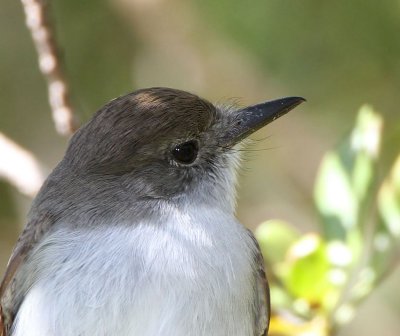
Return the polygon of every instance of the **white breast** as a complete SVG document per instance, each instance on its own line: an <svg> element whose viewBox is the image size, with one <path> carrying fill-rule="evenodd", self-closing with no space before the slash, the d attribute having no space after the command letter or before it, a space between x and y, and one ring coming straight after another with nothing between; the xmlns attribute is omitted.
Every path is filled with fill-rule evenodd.
<svg viewBox="0 0 400 336"><path fill-rule="evenodd" d="M32 275L37 278L24 300L17 315L13 336L86 336L137 335L144 336L169 335L173 336L228 335L254 335L254 267L253 263L254 247L251 239L244 228L232 217L215 210L201 209L180 214L177 210L163 223L110 226L88 231L77 231L59 230L47 238L36 251L31 265Z"/></svg>

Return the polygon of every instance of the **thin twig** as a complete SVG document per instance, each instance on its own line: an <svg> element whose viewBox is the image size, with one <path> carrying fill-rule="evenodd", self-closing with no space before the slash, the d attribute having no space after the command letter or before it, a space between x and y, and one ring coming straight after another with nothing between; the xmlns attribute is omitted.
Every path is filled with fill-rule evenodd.
<svg viewBox="0 0 400 336"><path fill-rule="evenodd" d="M57 132L63 135L70 135L76 130L77 126L76 120L69 96L69 89L66 77L63 72L59 49L54 35L54 31L50 18L48 1L44 0L21 0L24 8L26 19L26 24L29 29L38 54L39 63L39 67L47 82L49 101L52 111L53 118Z"/></svg>
<svg viewBox="0 0 400 336"><path fill-rule="evenodd" d="M4 179L17 188L22 193L32 198L39 190L45 178L38 162L30 152L24 149L0 132L0 178Z"/></svg>

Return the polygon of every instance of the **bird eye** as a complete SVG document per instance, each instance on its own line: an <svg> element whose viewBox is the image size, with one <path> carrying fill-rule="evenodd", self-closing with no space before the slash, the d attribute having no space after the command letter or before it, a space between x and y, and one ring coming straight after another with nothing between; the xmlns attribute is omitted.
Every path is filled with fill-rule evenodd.
<svg viewBox="0 0 400 336"><path fill-rule="evenodd" d="M197 156L199 147L197 141L192 140L178 145L172 150L172 154L175 160L176 161L183 164L190 164L194 162Z"/></svg>

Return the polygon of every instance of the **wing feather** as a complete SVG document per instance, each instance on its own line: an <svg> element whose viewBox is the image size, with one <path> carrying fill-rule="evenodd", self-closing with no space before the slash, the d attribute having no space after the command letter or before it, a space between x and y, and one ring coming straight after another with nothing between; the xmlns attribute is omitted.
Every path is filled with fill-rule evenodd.
<svg viewBox="0 0 400 336"><path fill-rule="evenodd" d="M36 245L38 243L54 222L54 219L48 213L30 221L29 221L24 230L21 234L12 253L0 286L0 336L7 336L20 303L15 300L15 285L16 279L20 276L18 273L19 269L24 265L31 252Z"/></svg>
<svg viewBox="0 0 400 336"><path fill-rule="evenodd" d="M249 229L249 233L253 240L256 247L255 261L256 265L256 288L258 301L256 302L255 321L256 328L257 332L257 336L266 336L268 332L271 308L270 310L270 294L268 281L266 275L264 268L264 260L258 243L256 239Z"/></svg>

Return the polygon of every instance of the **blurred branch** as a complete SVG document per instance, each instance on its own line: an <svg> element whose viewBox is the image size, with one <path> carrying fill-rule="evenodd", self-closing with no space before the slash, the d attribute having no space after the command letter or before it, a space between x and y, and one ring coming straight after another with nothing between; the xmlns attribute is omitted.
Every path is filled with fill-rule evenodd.
<svg viewBox="0 0 400 336"><path fill-rule="evenodd" d="M74 113L69 96L69 89L67 80L62 70L62 63L60 59L60 54L54 34L54 31L49 14L49 3L45 0L21 0L24 8L26 19L26 24L29 29L38 54L39 62L39 67L47 82L49 101L52 111L53 118L57 132L63 135L70 135L76 130L77 125Z"/></svg>
<svg viewBox="0 0 400 336"><path fill-rule="evenodd" d="M44 180L44 176L41 170L38 162L31 153L24 149L1 133L0 134L0 178L4 179L17 188L22 193L32 198L38 191Z"/></svg>

